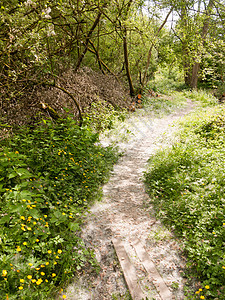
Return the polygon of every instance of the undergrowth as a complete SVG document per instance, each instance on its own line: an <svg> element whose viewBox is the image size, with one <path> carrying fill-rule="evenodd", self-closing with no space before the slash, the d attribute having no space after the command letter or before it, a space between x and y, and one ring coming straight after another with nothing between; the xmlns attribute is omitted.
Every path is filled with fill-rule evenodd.
<svg viewBox="0 0 225 300"><path fill-rule="evenodd" d="M112 148L104 148L98 145L98 135L88 127L79 128L72 119L68 119L54 124L50 121L46 121L34 130L23 128L11 137L2 141L0 151L0 212L1 216L0 223L0 291L1 299L50 299L55 292L79 270L87 265L97 266L93 253L86 248L79 236L79 232L83 217L87 211L90 202L99 198L100 187L107 179L110 171L118 156Z"/></svg>
<svg viewBox="0 0 225 300"><path fill-rule="evenodd" d="M179 138L179 142L175 143L172 148L168 148L160 151L149 159L149 168L145 175L145 180L147 189L159 217L174 230L178 237L182 240L184 252L188 259L186 277L191 278L196 277L200 282L197 290L188 294L188 299L224 299L225 273L225 256L224 252L225 234L225 175L224 171L225 161L225 108L216 106L212 108L203 109L188 117L182 122L182 128Z"/></svg>

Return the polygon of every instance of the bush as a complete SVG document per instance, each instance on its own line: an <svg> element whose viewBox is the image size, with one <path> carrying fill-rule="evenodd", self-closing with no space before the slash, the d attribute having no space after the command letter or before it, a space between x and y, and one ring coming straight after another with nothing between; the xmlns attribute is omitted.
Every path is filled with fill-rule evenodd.
<svg viewBox="0 0 225 300"><path fill-rule="evenodd" d="M56 124L46 121L33 131L24 129L15 135L11 139L5 140L1 148L0 155L1 176L0 181L0 209L1 213L0 242L0 251L1 255L0 264L1 273L0 280L0 294L8 299L50 299L53 292L74 275L75 271L80 269L88 263L96 266L93 254L90 250L86 248L79 236L79 232L83 217L86 211L89 203L99 197L99 187L106 180L111 169L117 158L114 150L110 148L104 148L97 144L99 135L93 133L89 127L79 128L71 119Z"/></svg>
<svg viewBox="0 0 225 300"><path fill-rule="evenodd" d="M181 131L180 140L172 148L160 151L150 159L150 166L145 175L145 181L156 210L158 214L163 220L167 224L174 229L176 233L183 241L184 251L188 258L188 266L187 276L196 276L201 282L200 289L195 294L198 299L199 295L208 299L224 299L225 271L224 243L225 241L225 211L224 207L225 201L225 178L224 174L225 156L225 136L224 132L225 120L225 110L222 106L209 109L205 110L187 118L182 124L184 129ZM189 299L195 299L195 296L189 295Z"/></svg>

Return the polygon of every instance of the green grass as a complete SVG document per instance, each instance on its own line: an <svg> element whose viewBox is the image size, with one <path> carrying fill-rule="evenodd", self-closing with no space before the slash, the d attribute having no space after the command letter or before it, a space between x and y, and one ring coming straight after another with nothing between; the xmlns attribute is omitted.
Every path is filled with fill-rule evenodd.
<svg viewBox="0 0 225 300"><path fill-rule="evenodd" d="M225 163L225 111L224 107L215 107L200 110L196 113L186 118L182 123L182 128L179 140L172 148L162 150L149 159L149 168L145 175L145 180L148 192L155 207L157 214L169 227L173 229L182 241L184 252L188 258L187 271L186 275L190 278L195 277L201 282L200 289L189 294L187 299L205 299L224 299L225 273L225 255L224 251L225 235L225 173L224 169Z"/></svg>
<svg viewBox="0 0 225 300"><path fill-rule="evenodd" d="M107 179L110 171L118 156L112 148L104 148L98 145L98 134L92 132L90 127L79 128L74 121L69 119L54 124L50 121L46 121L34 130L22 129L11 137L1 143L0 154L0 211L1 215L0 224L0 295L5 299L50 299L62 285L73 277L76 272L85 266L97 268L93 253L85 247L79 235L83 217L87 211L89 204L100 197L100 187Z"/></svg>

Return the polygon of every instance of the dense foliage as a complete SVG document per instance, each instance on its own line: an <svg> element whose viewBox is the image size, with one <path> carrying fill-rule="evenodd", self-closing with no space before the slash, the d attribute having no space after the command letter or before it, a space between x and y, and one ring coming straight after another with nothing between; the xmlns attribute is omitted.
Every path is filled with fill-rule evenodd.
<svg viewBox="0 0 225 300"><path fill-rule="evenodd" d="M195 296L189 294L188 299L220 299L224 299L225 271L224 245L225 239L225 219L224 198L225 192L224 188L225 184L224 180L225 136L224 128L225 124L225 111L224 107L215 107L211 108L206 108L186 118L182 124L182 130L179 136L179 140L171 148L160 151L149 160L149 169L145 175L145 179L148 191L155 206L156 211L163 221L171 227L183 242L184 253L187 254L189 271L186 272L186 276L191 277L193 276L200 281L199 290L195 291Z"/></svg>
<svg viewBox="0 0 225 300"><path fill-rule="evenodd" d="M71 119L56 124L47 121L32 132L24 128L20 132L2 143L0 154L1 169L0 192L1 227L0 232L0 295L8 299L50 299L52 293L67 280L73 276L75 272L84 266L87 262L95 266L95 261L91 251L86 249L78 233L89 202L99 198L99 187L106 179L111 168L117 157L113 149L98 147L98 134L93 133L89 127L79 128Z"/></svg>

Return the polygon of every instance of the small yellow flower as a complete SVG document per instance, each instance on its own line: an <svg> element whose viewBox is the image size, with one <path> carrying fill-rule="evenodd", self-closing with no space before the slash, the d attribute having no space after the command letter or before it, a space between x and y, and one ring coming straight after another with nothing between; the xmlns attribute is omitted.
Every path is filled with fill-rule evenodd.
<svg viewBox="0 0 225 300"><path fill-rule="evenodd" d="M47 215L44 215L45 218L47 218Z"/></svg>
<svg viewBox="0 0 225 300"><path fill-rule="evenodd" d="M205 297L204 296L200 296L200 299L205 299Z"/></svg>
<svg viewBox="0 0 225 300"><path fill-rule="evenodd" d="M200 293L202 290L200 287L199 289Z"/></svg>
<svg viewBox="0 0 225 300"><path fill-rule="evenodd" d="M27 227L27 230L31 231L33 229L31 227Z"/></svg>
<svg viewBox="0 0 225 300"><path fill-rule="evenodd" d="M29 267L30 266L34 265L32 263L28 263Z"/></svg>
<svg viewBox="0 0 225 300"><path fill-rule="evenodd" d="M3 270L2 273L3 278L4 277L7 276L7 270Z"/></svg>
<svg viewBox="0 0 225 300"><path fill-rule="evenodd" d="M41 269L39 268L34 268L38 271Z"/></svg>
<svg viewBox="0 0 225 300"><path fill-rule="evenodd" d="M28 279L32 279L32 275L28 275L27 277Z"/></svg>
<svg viewBox="0 0 225 300"><path fill-rule="evenodd" d="M20 279L20 282L23 283L24 283L24 279Z"/></svg>
<svg viewBox="0 0 225 300"><path fill-rule="evenodd" d="M66 299L66 295L63 295L62 298L65 299Z"/></svg>
<svg viewBox="0 0 225 300"><path fill-rule="evenodd" d="M59 256L56 256L56 259L59 259Z"/></svg>
<svg viewBox="0 0 225 300"><path fill-rule="evenodd" d="M208 289L210 288L209 285L206 285L205 288Z"/></svg>
<svg viewBox="0 0 225 300"><path fill-rule="evenodd" d="M49 265L49 262L46 262L46 265Z"/></svg>
<svg viewBox="0 0 225 300"><path fill-rule="evenodd" d="M196 294L199 294L200 292L201 291L196 291Z"/></svg>
<svg viewBox="0 0 225 300"><path fill-rule="evenodd" d="M36 225L37 224L34 220L33 224Z"/></svg>
<svg viewBox="0 0 225 300"><path fill-rule="evenodd" d="M23 226L22 225L21 230L26 231L25 227Z"/></svg>
<svg viewBox="0 0 225 300"><path fill-rule="evenodd" d="M62 252L61 248L60 250L59 248L58 253L61 254Z"/></svg>
<svg viewBox="0 0 225 300"><path fill-rule="evenodd" d="M36 242L39 242L39 239L36 239Z"/></svg>
<svg viewBox="0 0 225 300"><path fill-rule="evenodd" d="M34 283L36 282L36 279L33 279L31 280L33 284Z"/></svg>
<svg viewBox="0 0 225 300"><path fill-rule="evenodd" d="M51 254L52 252L52 250L48 250L48 253Z"/></svg>
<svg viewBox="0 0 225 300"><path fill-rule="evenodd" d="M16 250L19 252L21 251L21 248L18 246Z"/></svg>
<svg viewBox="0 0 225 300"><path fill-rule="evenodd" d="M54 262L54 265L58 264L56 263L58 262Z"/></svg>
<svg viewBox="0 0 225 300"><path fill-rule="evenodd" d="M47 278L46 280L45 278L45 282L48 282Z"/></svg>
<svg viewBox="0 0 225 300"><path fill-rule="evenodd" d="M21 286L20 285L19 290L22 290L23 288L23 286Z"/></svg>
<svg viewBox="0 0 225 300"><path fill-rule="evenodd" d="M25 217L23 216L21 216L20 219L25 220Z"/></svg>
<svg viewBox="0 0 225 300"><path fill-rule="evenodd" d="M225 269L225 266L222 266L223 269Z"/></svg>
<svg viewBox="0 0 225 300"><path fill-rule="evenodd" d="M23 242L23 246L24 244L26 247L27 243L28 242Z"/></svg>
<svg viewBox="0 0 225 300"><path fill-rule="evenodd" d="M42 268L46 266L42 264L41 266Z"/></svg>
<svg viewBox="0 0 225 300"><path fill-rule="evenodd" d="M41 275L44 276L46 274L43 272L41 272Z"/></svg>
<svg viewBox="0 0 225 300"><path fill-rule="evenodd" d="M42 279L38 279L36 282L37 285L39 285L44 281Z"/></svg>
<svg viewBox="0 0 225 300"><path fill-rule="evenodd" d="M55 277L57 275L54 273L52 273L52 277Z"/></svg>

